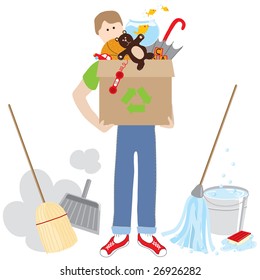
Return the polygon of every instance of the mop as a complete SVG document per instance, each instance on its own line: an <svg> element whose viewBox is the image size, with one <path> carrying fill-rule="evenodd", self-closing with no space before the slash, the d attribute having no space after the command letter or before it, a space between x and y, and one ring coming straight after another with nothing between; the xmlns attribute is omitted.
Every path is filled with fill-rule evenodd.
<svg viewBox="0 0 260 280"><path fill-rule="evenodd" d="M170 239L172 243L174 243L182 247L190 248L193 251L198 251L208 253L208 245L213 252L215 249L211 237L210 226L210 222L207 205L205 200L203 197L203 182L211 160L213 154L222 129L227 115L236 90L237 85L235 85L227 107L219 129L216 137L214 143L202 176L200 182L192 191L190 196L187 200L185 204L183 212L179 222L176 227L171 230L162 233L163 237L172 234L177 234L172 238Z"/></svg>

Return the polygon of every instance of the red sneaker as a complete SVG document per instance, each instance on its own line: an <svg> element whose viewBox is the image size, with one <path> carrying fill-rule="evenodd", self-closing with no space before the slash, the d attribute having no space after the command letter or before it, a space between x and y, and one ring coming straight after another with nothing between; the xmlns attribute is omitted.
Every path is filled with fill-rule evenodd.
<svg viewBox="0 0 260 280"><path fill-rule="evenodd" d="M114 240L114 236L110 239L108 243L101 248L100 252L101 256L105 257L109 257L115 252L119 249L127 246L129 242L129 235L126 235L125 239L122 241L118 243L115 243Z"/></svg>
<svg viewBox="0 0 260 280"><path fill-rule="evenodd" d="M141 235L139 233L138 235L138 244L143 247L148 249L152 252L157 256L161 257L166 255L167 251L165 247L159 243L157 239L153 236L152 235L153 241L150 243L149 243L142 239Z"/></svg>

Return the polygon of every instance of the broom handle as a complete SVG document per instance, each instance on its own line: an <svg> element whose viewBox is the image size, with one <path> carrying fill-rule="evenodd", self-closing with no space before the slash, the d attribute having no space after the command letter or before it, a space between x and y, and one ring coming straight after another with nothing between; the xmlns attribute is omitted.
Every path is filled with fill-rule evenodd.
<svg viewBox="0 0 260 280"><path fill-rule="evenodd" d="M235 85L231 96L227 107L223 118L219 129L213 146L209 157L203 173L202 177L200 181L200 185L202 186L203 182L209 166L210 162L216 146L218 140L222 129L227 115L233 99L234 95L236 91L237 85Z"/></svg>
<svg viewBox="0 0 260 280"><path fill-rule="evenodd" d="M14 123L20 139L22 145L27 159L32 173L36 184L41 197L43 204L45 201L45 200L40 186L37 178L33 167L29 156L26 148L21 134L17 123L13 112L10 104L8 104L9 109Z"/></svg>

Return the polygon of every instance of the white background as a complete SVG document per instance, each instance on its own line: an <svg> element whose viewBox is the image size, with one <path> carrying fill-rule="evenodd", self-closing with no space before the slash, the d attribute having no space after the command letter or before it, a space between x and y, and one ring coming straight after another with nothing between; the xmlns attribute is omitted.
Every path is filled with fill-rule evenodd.
<svg viewBox="0 0 260 280"><path fill-rule="evenodd" d="M93 182L89 197L101 204L101 222L100 235L93 235L76 229L79 241L75 246L62 252L53 254L39 253L28 248L23 239L11 234L0 219L1 233L0 237L1 273L5 279L31 278L44 279L62 279L58 272L63 266L93 268L112 268L116 265L122 268L140 268L151 270L139 279L151 279L154 266L202 266L202 276L196 279L233 279L237 277L255 279L259 272L254 260L259 260L259 247L243 252L209 253L191 253L172 244L167 237L161 237L161 232L171 229L177 224L185 202L191 191L199 182L211 148L234 85L238 84L237 92L204 183L204 189L220 184L223 161L222 157L224 148L230 148L230 159L236 162L231 184L249 189L249 197L244 229L253 233L255 241L259 241L259 201L260 197L259 166L259 96L260 92L259 79L260 51L259 30L260 23L258 1L219 0L215 1L198 0L164 1L94 1L48 1L11 0L0 2L1 43L0 62L1 71L0 94L0 178L1 182L0 209L1 214L8 203L21 200L19 189L20 178L29 169L7 107L8 102L12 105L34 166L47 172L54 182L63 179L70 179L82 186L88 176ZM153 7L158 8L164 4L170 9L169 13L160 12L155 18L160 28L160 40L173 19L180 17L186 21L187 27L183 32L177 25L169 39L176 47L185 46L173 60L175 72L172 89L175 124L174 129L157 128L157 164L158 168L157 191L157 238L168 248L168 254L163 258L159 258L138 246L136 240L136 195L133 202L132 229L129 246L106 260L99 255L99 249L110 239L113 210L113 187L116 135L116 127L104 134L93 127L81 116L72 99L72 93L87 68L94 62L93 53L101 51L103 44L94 31L93 17L105 10L118 10L126 24L129 19L142 19L143 13ZM96 148L100 154L101 170L92 176L72 167L69 162L70 155L77 149L83 150ZM90 96L93 108L98 109L98 91ZM225 237L212 236L218 250L221 246L220 241ZM92 279L106 279L105 276L88 277ZM163 275L156 278L165 279L173 277Z"/></svg>

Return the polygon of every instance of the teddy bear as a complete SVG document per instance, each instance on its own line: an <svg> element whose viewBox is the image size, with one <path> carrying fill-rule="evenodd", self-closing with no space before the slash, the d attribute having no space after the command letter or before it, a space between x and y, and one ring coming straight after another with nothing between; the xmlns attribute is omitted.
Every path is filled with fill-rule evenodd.
<svg viewBox="0 0 260 280"><path fill-rule="evenodd" d="M155 56L153 55L155 54L147 52L146 48L144 46L140 45L140 42L145 38L143 34L139 34L135 39L129 34L124 30L122 35L119 35L121 36L114 39L124 48L125 48L123 51L118 54L118 59L122 61L127 54L131 60L135 63L137 64L137 69L139 70L143 69L144 65L145 65L144 60L147 59L151 59Z"/></svg>

